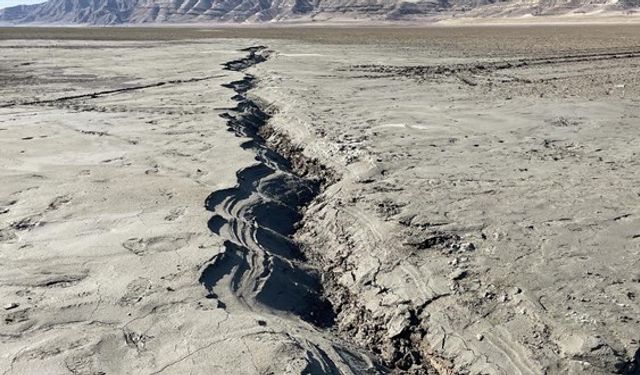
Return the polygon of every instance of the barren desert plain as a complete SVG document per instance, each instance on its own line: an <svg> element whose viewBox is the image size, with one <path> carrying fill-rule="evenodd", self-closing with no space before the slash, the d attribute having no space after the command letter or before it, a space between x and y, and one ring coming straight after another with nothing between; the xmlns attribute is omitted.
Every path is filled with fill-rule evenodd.
<svg viewBox="0 0 640 375"><path fill-rule="evenodd" d="M0 28L0 374L640 374L640 24L577 24L413 27L288 27Z"/></svg>

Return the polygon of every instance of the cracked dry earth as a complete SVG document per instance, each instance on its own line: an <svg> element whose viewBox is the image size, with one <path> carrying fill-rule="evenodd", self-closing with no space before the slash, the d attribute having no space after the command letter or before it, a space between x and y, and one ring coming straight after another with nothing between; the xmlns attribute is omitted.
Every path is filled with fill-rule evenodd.
<svg viewBox="0 0 640 375"><path fill-rule="evenodd" d="M13 54L3 56L2 66L7 72L1 94L4 108L0 109L1 157L0 295L3 305L0 333L0 372L6 374L63 373L91 374L108 373L235 373L350 373L375 367L368 357L283 308L274 313L251 300L264 298L261 293L231 296L235 277L216 260L236 255L206 225L210 216L203 204L210 192L233 188L243 172L260 169L255 153L264 151L246 147L250 135L228 132L230 112L242 116L244 102L239 103L228 83L245 80L244 73L224 69L224 63L246 57L245 43L222 42L158 44L151 43L43 42L12 48ZM252 269L245 287L254 279L262 282L264 290L280 293L279 302L292 304L304 300L289 300L288 282L319 283L301 269L299 280L288 280L286 261L263 259L276 264L275 278L260 276L257 268ZM289 250L296 250L287 236L262 230L257 237L284 251L281 244L288 240ZM295 178L280 164L280 174L262 184L277 191L280 177L288 182ZM274 156L264 155L271 166L281 162ZM238 212L252 211L240 201Z"/></svg>
<svg viewBox="0 0 640 375"><path fill-rule="evenodd" d="M433 37L428 30L408 42L385 38L385 30L343 41L339 32L320 41L296 34L272 40L219 39L164 42L4 41L0 67L0 180L0 297L3 302L0 332L1 373L234 373L627 374L640 372L640 253L639 82L638 31L612 27L591 38L583 29L541 29L450 29L455 38Z"/></svg>
<svg viewBox="0 0 640 375"><path fill-rule="evenodd" d="M270 44L279 53L257 68L256 76L264 77L256 94L280 109L272 125L289 131L295 141L308 145L304 152L343 172L340 181L328 188L306 212L304 223L296 235L309 252L323 255L326 294L337 310L337 330L388 363L410 369L425 360L441 373L504 374L638 374L640 342L640 274L639 158L640 152L638 58L633 38L627 47L589 43L589 36L577 41L567 28L567 41L557 38L555 47L527 55L527 45L538 49L536 28L478 41L475 47L438 46L436 42L400 48L380 41L369 46L335 45L292 46L283 42Z"/></svg>

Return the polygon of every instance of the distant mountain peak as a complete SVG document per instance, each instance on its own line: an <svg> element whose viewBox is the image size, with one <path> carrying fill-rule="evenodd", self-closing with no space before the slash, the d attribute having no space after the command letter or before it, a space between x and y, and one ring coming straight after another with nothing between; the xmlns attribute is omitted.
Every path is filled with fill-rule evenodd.
<svg viewBox="0 0 640 375"><path fill-rule="evenodd" d="M50 0L41 4L16 6L0 10L0 21L14 23L81 24L114 25L114 24L220 22L260 22L290 20L336 19L411 20L429 17L466 14L482 16L559 14L563 13L626 9L640 7L640 0Z"/></svg>

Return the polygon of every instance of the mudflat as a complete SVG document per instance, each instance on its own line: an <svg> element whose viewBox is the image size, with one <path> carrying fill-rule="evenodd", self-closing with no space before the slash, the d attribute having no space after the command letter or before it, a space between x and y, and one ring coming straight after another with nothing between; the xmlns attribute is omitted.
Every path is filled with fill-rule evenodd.
<svg viewBox="0 0 640 375"><path fill-rule="evenodd" d="M631 25L539 25L533 26L398 28L385 27L200 29L196 28L0 29L0 135L0 221L1 371L8 374L43 372L106 373L386 373L445 374L638 373L640 358L640 167L640 75L640 26Z"/></svg>

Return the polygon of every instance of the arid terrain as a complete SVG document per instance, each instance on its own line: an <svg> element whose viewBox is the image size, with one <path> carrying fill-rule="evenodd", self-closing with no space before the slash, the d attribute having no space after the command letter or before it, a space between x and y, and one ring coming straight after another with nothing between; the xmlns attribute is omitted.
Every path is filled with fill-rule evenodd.
<svg viewBox="0 0 640 375"><path fill-rule="evenodd" d="M619 24L637 20L640 3L636 0L573 0L569 1L549 0L323 0L91 0L41 0L27 5L24 0L0 3L0 25L38 25L42 26L63 25L174 25L221 24L232 25L240 23L247 24L337 24L400 23L424 23L481 21L498 22L508 21L545 22L551 20L567 22L584 21L608 22L615 18Z"/></svg>
<svg viewBox="0 0 640 375"><path fill-rule="evenodd" d="M225 28L0 28L0 301L0 374L71 373L357 374L372 373L451 374L639 374L640 366L640 25L584 25L545 26Z"/></svg>

